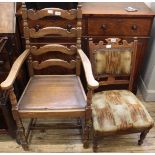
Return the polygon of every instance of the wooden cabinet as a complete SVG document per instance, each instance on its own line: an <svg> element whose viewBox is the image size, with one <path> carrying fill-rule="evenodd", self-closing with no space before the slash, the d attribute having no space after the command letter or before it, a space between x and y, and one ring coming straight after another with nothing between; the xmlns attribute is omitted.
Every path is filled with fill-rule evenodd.
<svg viewBox="0 0 155 155"><path fill-rule="evenodd" d="M143 3L128 3L130 2L124 3L108 3L105 2L101 3L82 3L83 19L83 32L83 48L86 52L89 57L88 50L89 50L88 45L88 41L91 37L93 41L97 42L106 38L111 37L118 37L122 39L127 39L128 41L132 41L136 38L138 41L138 50L136 60L136 70L134 78L133 91L134 92L136 92L137 88L138 75L140 70L141 64L142 66L144 56L147 51L147 48L146 50L148 40L150 37L150 33L154 16L155 14ZM128 12L124 9L128 7L129 6L131 6L138 9L138 11L134 12Z"/></svg>

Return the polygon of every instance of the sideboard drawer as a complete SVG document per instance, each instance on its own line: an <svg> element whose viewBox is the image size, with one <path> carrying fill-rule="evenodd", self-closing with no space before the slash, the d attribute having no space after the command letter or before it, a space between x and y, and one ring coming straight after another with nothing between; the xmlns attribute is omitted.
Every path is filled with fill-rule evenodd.
<svg viewBox="0 0 155 155"><path fill-rule="evenodd" d="M152 20L149 18L109 18L103 17L105 18L99 17L96 17L92 18L88 18L88 35L99 36L106 35L110 35L115 36L113 35L118 35L125 36L123 35L136 36L148 36L150 32L150 28L152 24Z"/></svg>

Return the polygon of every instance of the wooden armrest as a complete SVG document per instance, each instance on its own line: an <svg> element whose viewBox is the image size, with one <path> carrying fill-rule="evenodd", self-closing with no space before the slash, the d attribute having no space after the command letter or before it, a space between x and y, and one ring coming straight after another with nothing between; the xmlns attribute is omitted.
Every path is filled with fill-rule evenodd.
<svg viewBox="0 0 155 155"><path fill-rule="evenodd" d="M91 64L88 58L82 50L83 49L78 49L78 53L82 61L82 62L84 69L85 74L87 82L89 88L95 89L95 88L99 87L99 83L95 80L93 75L92 70Z"/></svg>
<svg viewBox="0 0 155 155"><path fill-rule="evenodd" d="M1 83L1 87L4 91L4 89L9 89L13 84L15 80L22 65L29 54L30 51L29 50L25 50L16 60L12 66L12 67L10 71L8 76L5 81Z"/></svg>

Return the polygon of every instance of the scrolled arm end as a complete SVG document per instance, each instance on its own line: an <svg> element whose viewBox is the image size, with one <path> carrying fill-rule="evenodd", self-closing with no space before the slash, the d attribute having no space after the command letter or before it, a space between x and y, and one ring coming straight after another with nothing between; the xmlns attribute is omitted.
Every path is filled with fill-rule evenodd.
<svg viewBox="0 0 155 155"><path fill-rule="evenodd" d="M10 70L9 74L6 79L6 80L1 83L0 85L2 90L6 90L11 88L12 87L15 80L22 65L29 54L29 50L25 50L16 60L12 66L11 70Z"/></svg>

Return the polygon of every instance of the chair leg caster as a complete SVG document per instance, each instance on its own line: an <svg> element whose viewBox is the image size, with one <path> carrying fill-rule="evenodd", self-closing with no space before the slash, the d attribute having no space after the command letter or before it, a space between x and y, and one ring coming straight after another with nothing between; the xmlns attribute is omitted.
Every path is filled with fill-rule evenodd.
<svg viewBox="0 0 155 155"><path fill-rule="evenodd" d="M20 145L21 145L21 143L19 139L17 137L16 139L16 143Z"/></svg>
<svg viewBox="0 0 155 155"><path fill-rule="evenodd" d="M150 129L147 129L143 131L140 135L140 139L138 141L138 145L142 145L145 138Z"/></svg>
<svg viewBox="0 0 155 155"><path fill-rule="evenodd" d="M84 142L83 147L84 148L86 149L89 148L89 142Z"/></svg>
<svg viewBox="0 0 155 155"><path fill-rule="evenodd" d="M139 140L138 141L138 145L142 145L143 143L143 141Z"/></svg>
<svg viewBox="0 0 155 155"><path fill-rule="evenodd" d="M97 153L95 152L97 152L97 147L95 146L93 146L93 152Z"/></svg>
<svg viewBox="0 0 155 155"><path fill-rule="evenodd" d="M28 144L22 144L22 149L23 147L24 151L29 151L29 149Z"/></svg>
<svg viewBox="0 0 155 155"><path fill-rule="evenodd" d="M96 133L94 131L93 138L93 152L97 152L98 146L98 137Z"/></svg>
<svg viewBox="0 0 155 155"><path fill-rule="evenodd" d="M84 130L83 141L83 146L85 149L89 148L89 136L90 132L89 134L90 130L88 126L86 126Z"/></svg>

